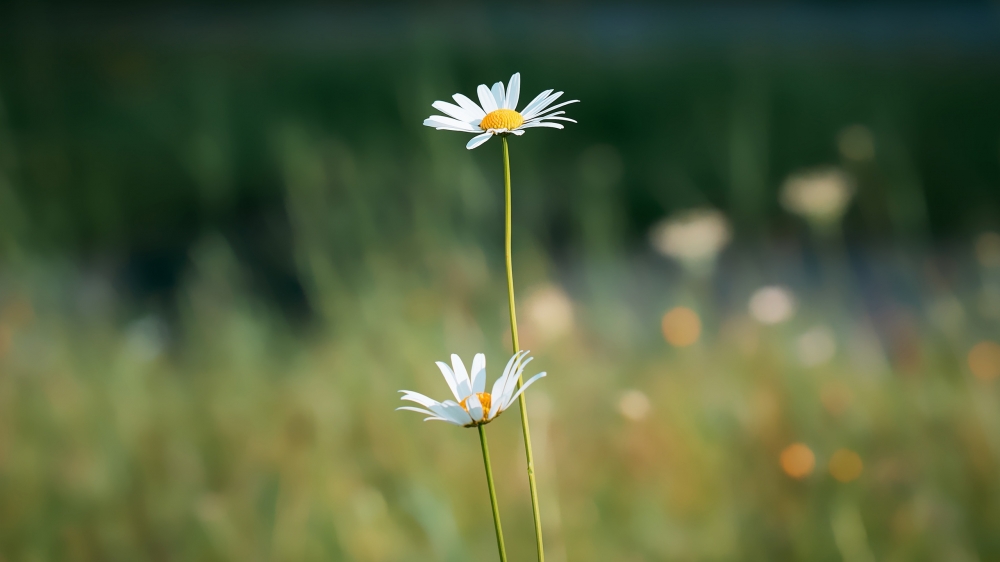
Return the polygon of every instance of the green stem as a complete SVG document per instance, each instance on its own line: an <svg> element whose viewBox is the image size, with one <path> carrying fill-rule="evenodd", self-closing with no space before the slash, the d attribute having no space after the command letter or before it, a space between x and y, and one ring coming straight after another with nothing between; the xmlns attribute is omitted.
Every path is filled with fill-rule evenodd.
<svg viewBox="0 0 1000 562"><path fill-rule="evenodd" d="M511 190L509 156L508 144L506 136L502 136L504 165L505 203L505 249L507 282L510 318L513 353L518 353L519 347L515 308L512 263L511 240ZM526 457L529 486L533 514L537 553L539 562L544 562L544 553L540 513L529 426L525 397L525 393L521 393L518 399L519 403ZM518 389L523 383L523 377L519 376L518 381Z"/></svg>
<svg viewBox="0 0 1000 562"><path fill-rule="evenodd" d="M500 517L496 495L487 441L483 425L479 425L478 429L481 443L486 474L493 515L499 553L501 562L507 562Z"/></svg>

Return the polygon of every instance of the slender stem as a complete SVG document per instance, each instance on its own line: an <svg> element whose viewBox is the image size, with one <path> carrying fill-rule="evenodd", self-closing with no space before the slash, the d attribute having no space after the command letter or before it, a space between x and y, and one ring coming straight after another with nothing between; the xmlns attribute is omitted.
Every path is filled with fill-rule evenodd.
<svg viewBox="0 0 1000 562"><path fill-rule="evenodd" d="M501 562L507 562L502 530L491 465L485 430L483 425L479 425L478 429L481 443L486 474L490 497L497 540L499 553Z"/></svg>
<svg viewBox="0 0 1000 562"><path fill-rule="evenodd" d="M511 240L511 187L508 142L506 136L502 136L504 165L505 203L505 247L507 282L513 354L520 350L519 346L515 308L512 263ZM541 521L528 418L524 392L518 397L526 456L529 487L532 506L537 553L539 562L544 562L544 553ZM518 389L523 383L523 377L519 376L518 381Z"/></svg>

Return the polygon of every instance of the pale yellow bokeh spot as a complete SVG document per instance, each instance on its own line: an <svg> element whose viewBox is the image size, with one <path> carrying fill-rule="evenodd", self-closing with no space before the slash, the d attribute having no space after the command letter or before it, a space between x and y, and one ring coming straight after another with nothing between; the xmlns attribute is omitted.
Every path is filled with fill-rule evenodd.
<svg viewBox="0 0 1000 562"><path fill-rule="evenodd" d="M985 268L993 268L1000 267L1000 234L993 232L985 232L978 236L975 242L975 255L981 266Z"/></svg>
<svg viewBox="0 0 1000 562"><path fill-rule="evenodd" d="M651 408L651 403L646 394L639 390L632 389L625 392L621 395L618 405L619 411L623 417L633 421L639 421L645 418L649 415Z"/></svg>
<svg viewBox="0 0 1000 562"><path fill-rule="evenodd" d="M871 131L863 125L857 124L843 128L838 134L836 139L838 148L841 154L847 159L857 161L865 161L872 160L875 155L875 146L874 137Z"/></svg>
<svg viewBox="0 0 1000 562"><path fill-rule="evenodd" d="M969 368L973 375L982 380L987 381L995 379L1000 376L1000 344L992 341L983 341L972 347L968 354L967 360Z"/></svg>
<svg viewBox="0 0 1000 562"><path fill-rule="evenodd" d="M780 455L780 463L784 472L793 478L801 479L811 474L815 466L815 456L809 447L802 443L794 443L783 450Z"/></svg>
<svg viewBox="0 0 1000 562"><path fill-rule="evenodd" d="M702 327L700 318L696 312L688 307L678 306L665 313L662 319L662 332L667 342L676 347L684 347L692 345L697 342L700 337Z"/></svg>
<svg viewBox="0 0 1000 562"><path fill-rule="evenodd" d="M836 451L832 456L829 462L828 468L831 475L837 480L844 483L852 481L858 478L861 474L863 470L863 462L860 456L855 452L851 450L842 448Z"/></svg>

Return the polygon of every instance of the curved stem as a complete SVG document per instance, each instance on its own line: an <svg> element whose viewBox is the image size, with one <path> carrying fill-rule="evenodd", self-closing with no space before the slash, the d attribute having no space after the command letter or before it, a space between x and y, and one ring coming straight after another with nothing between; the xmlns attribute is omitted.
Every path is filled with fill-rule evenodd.
<svg viewBox="0 0 1000 562"><path fill-rule="evenodd" d="M492 509L499 553L501 562L507 562L502 530L491 465L484 425L479 425L478 428L481 444Z"/></svg>
<svg viewBox="0 0 1000 562"><path fill-rule="evenodd" d="M519 349L514 296L511 243L511 190L509 156L508 144L506 136L502 136L504 167L505 205L505 249L507 282L510 318L513 353L518 353ZM524 392L518 397L526 456L529 487L532 506L537 553L539 562L544 562L544 553L541 522L528 418ZM519 376L518 381L518 389L523 383L523 377Z"/></svg>

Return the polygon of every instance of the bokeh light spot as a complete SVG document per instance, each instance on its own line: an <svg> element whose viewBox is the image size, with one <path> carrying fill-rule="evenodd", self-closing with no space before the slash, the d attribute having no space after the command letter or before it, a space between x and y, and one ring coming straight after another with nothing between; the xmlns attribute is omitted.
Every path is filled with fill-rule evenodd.
<svg viewBox="0 0 1000 562"><path fill-rule="evenodd" d="M875 155L875 146L874 137L871 131L863 125L855 124L844 128L837 134L837 143L838 149L843 157L850 160L859 161L863 161L872 160Z"/></svg>
<svg viewBox="0 0 1000 562"><path fill-rule="evenodd" d="M783 450L780 455L780 463L782 468L786 474L793 478L801 479L811 474L815 466L815 455L809 447L802 443L794 443Z"/></svg>
<svg viewBox="0 0 1000 562"><path fill-rule="evenodd" d="M1000 344L992 341L983 341L972 347L968 354L967 360L970 371L979 379L986 381L995 379L1000 376Z"/></svg>
<svg viewBox="0 0 1000 562"><path fill-rule="evenodd" d="M714 260L718 253L727 245L731 238L731 232L728 221L722 213L713 209L695 209L671 216L657 223L650 232L652 246L664 255L678 260L689 265L696 265L702 262Z"/></svg>
<svg viewBox="0 0 1000 562"><path fill-rule="evenodd" d="M820 390L820 400L824 408L832 415L839 415L845 412L850 406L853 400L853 392L849 386L842 382L838 381L824 383Z"/></svg>
<svg viewBox="0 0 1000 562"><path fill-rule="evenodd" d="M827 326L817 326L808 330L800 336L796 342L797 353L801 364L807 367L815 367L825 364L833 358L836 352L836 341L832 331Z"/></svg>
<svg viewBox="0 0 1000 562"><path fill-rule="evenodd" d="M838 481L845 483L855 480L860 476L863 470L863 462L860 456L855 452L851 450L842 448L836 451L831 457L828 468L831 475Z"/></svg>
<svg viewBox="0 0 1000 562"><path fill-rule="evenodd" d="M572 330L574 322L574 314L572 302L564 290L554 285L545 285L532 291L525 303L526 307L526 319L532 331L545 341L553 340L565 335Z"/></svg>
<svg viewBox="0 0 1000 562"><path fill-rule="evenodd" d="M749 303L750 314L761 323L771 325L782 323L793 316L795 309L794 298L790 291L782 287L774 286L768 286L757 290L751 297Z"/></svg>
<svg viewBox="0 0 1000 562"><path fill-rule="evenodd" d="M639 421L647 417L651 410L651 404L646 394L639 390L632 389L624 392L621 396L618 403L618 408L621 415L627 419L634 421Z"/></svg>
<svg viewBox="0 0 1000 562"><path fill-rule="evenodd" d="M688 307L678 306L665 313L662 319L662 332L667 342L676 347L684 347L692 345L697 342L700 337L702 327L700 318L695 311Z"/></svg>
<svg viewBox="0 0 1000 562"><path fill-rule="evenodd" d="M995 268L1000 267L1000 234L993 232L985 232L978 236L975 243L975 252L976 258L982 267L987 268Z"/></svg>
<svg viewBox="0 0 1000 562"><path fill-rule="evenodd" d="M781 203L787 210L817 223L832 223L838 221L844 213L853 196L854 190L854 180L842 170L835 168L825 168L804 171L791 175L782 186Z"/></svg>

